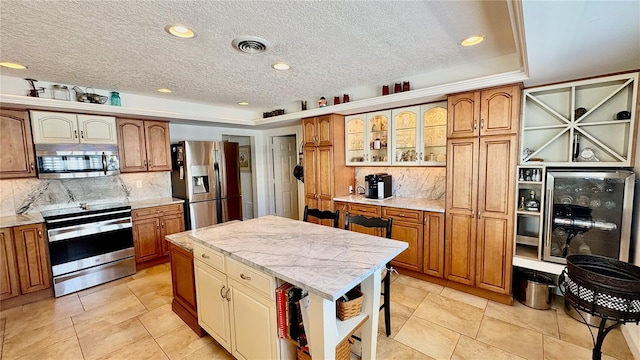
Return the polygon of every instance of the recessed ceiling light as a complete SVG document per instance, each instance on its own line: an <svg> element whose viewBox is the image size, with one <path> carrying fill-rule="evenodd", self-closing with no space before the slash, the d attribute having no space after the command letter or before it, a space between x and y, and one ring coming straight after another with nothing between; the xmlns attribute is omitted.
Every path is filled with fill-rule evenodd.
<svg viewBox="0 0 640 360"><path fill-rule="evenodd" d="M471 36L463 40L461 43L462 46L471 46L476 45L484 41L484 35L473 35L475 36Z"/></svg>
<svg viewBox="0 0 640 360"><path fill-rule="evenodd" d="M249 105L249 102L245 101L240 101L242 102L238 102L238 105L245 106Z"/></svg>
<svg viewBox="0 0 640 360"><path fill-rule="evenodd" d="M274 64L273 63L272 68L273 68L277 70L285 71L290 69L290 65L286 64L288 63L280 62L279 62Z"/></svg>
<svg viewBox="0 0 640 360"><path fill-rule="evenodd" d="M0 66L13 69L26 69L28 68L24 65L18 63L8 62L0 62Z"/></svg>
<svg viewBox="0 0 640 360"><path fill-rule="evenodd" d="M164 93L170 93L173 91L167 88L160 88L156 90L159 92Z"/></svg>
<svg viewBox="0 0 640 360"><path fill-rule="evenodd" d="M191 38L195 37L195 32L192 30L184 26L180 25L168 25L166 26L165 27L165 31L174 36L181 38Z"/></svg>

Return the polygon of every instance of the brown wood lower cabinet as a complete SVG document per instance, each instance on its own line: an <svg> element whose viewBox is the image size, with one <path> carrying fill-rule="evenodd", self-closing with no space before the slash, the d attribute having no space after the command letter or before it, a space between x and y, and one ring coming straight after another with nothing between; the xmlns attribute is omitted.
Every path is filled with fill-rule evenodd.
<svg viewBox="0 0 640 360"><path fill-rule="evenodd" d="M199 326L198 320L195 285L195 281L193 257L193 253L167 241L169 250L171 269L173 294L172 309L190 328L200 336L206 334L204 330Z"/></svg>
<svg viewBox="0 0 640 360"><path fill-rule="evenodd" d="M336 202L336 209L345 209L352 215L360 215L371 217L393 218L392 231L392 239L406 242L409 247L390 262L393 266L412 271L408 274L425 274L442 279L444 275L444 214L419 210L353 203ZM353 231L382 236L382 232L354 226ZM344 215L341 215L340 226L344 228Z"/></svg>
<svg viewBox="0 0 640 360"><path fill-rule="evenodd" d="M132 211L133 225L133 231L136 265L138 269L149 267L168 260L169 248L164 236L184 231L184 225L183 204L172 204L167 205L138 209Z"/></svg>
<svg viewBox="0 0 640 360"><path fill-rule="evenodd" d="M46 241L43 224L31 224L27 225L0 229L0 300L3 300L51 288L51 280L50 267Z"/></svg>

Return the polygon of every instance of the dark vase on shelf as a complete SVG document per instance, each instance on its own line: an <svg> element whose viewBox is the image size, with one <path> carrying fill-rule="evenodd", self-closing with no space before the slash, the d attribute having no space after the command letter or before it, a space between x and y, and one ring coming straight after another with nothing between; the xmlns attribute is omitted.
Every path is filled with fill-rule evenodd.
<svg viewBox="0 0 640 360"><path fill-rule="evenodd" d="M334 105L336 105L340 104L340 98L339 96L335 96L333 101Z"/></svg>
<svg viewBox="0 0 640 360"><path fill-rule="evenodd" d="M394 93L398 93L402 91L402 84L400 83L395 83L394 88Z"/></svg>
<svg viewBox="0 0 640 360"><path fill-rule="evenodd" d="M349 96L348 94L344 94L343 97L343 101L344 103L348 103L350 100Z"/></svg>
<svg viewBox="0 0 640 360"><path fill-rule="evenodd" d="M403 92L406 91L410 91L410 83L409 81L405 81L404 83L403 81L403 86L402 90Z"/></svg>
<svg viewBox="0 0 640 360"><path fill-rule="evenodd" d="M384 95L388 95L389 93L389 86L387 85L383 85L382 88L382 93L383 97Z"/></svg>

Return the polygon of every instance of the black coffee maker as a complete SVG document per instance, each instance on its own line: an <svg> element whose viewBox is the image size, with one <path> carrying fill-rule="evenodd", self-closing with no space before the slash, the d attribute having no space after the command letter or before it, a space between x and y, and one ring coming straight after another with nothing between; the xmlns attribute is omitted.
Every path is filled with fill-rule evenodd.
<svg viewBox="0 0 640 360"><path fill-rule="evenodd" d="M392 196L392 176L385 173L379 173L377 174L371 174L365 176L365 181L367 184L367 192L366 197L373 199L384 199L388 198Z"/></svg>

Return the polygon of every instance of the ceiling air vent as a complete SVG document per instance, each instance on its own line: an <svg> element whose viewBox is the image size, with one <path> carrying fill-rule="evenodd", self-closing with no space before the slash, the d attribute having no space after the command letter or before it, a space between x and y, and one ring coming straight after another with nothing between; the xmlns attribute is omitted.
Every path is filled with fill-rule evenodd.
<svg viewBox="0 0 640 360"><path fill-rule="evenodd" d="M242 52L250 54L256 54L264 52L270 48L271 46L267 40L258 37L252 36L244 36L236 38L232 41L232 46L236 49Z"/></svg>

